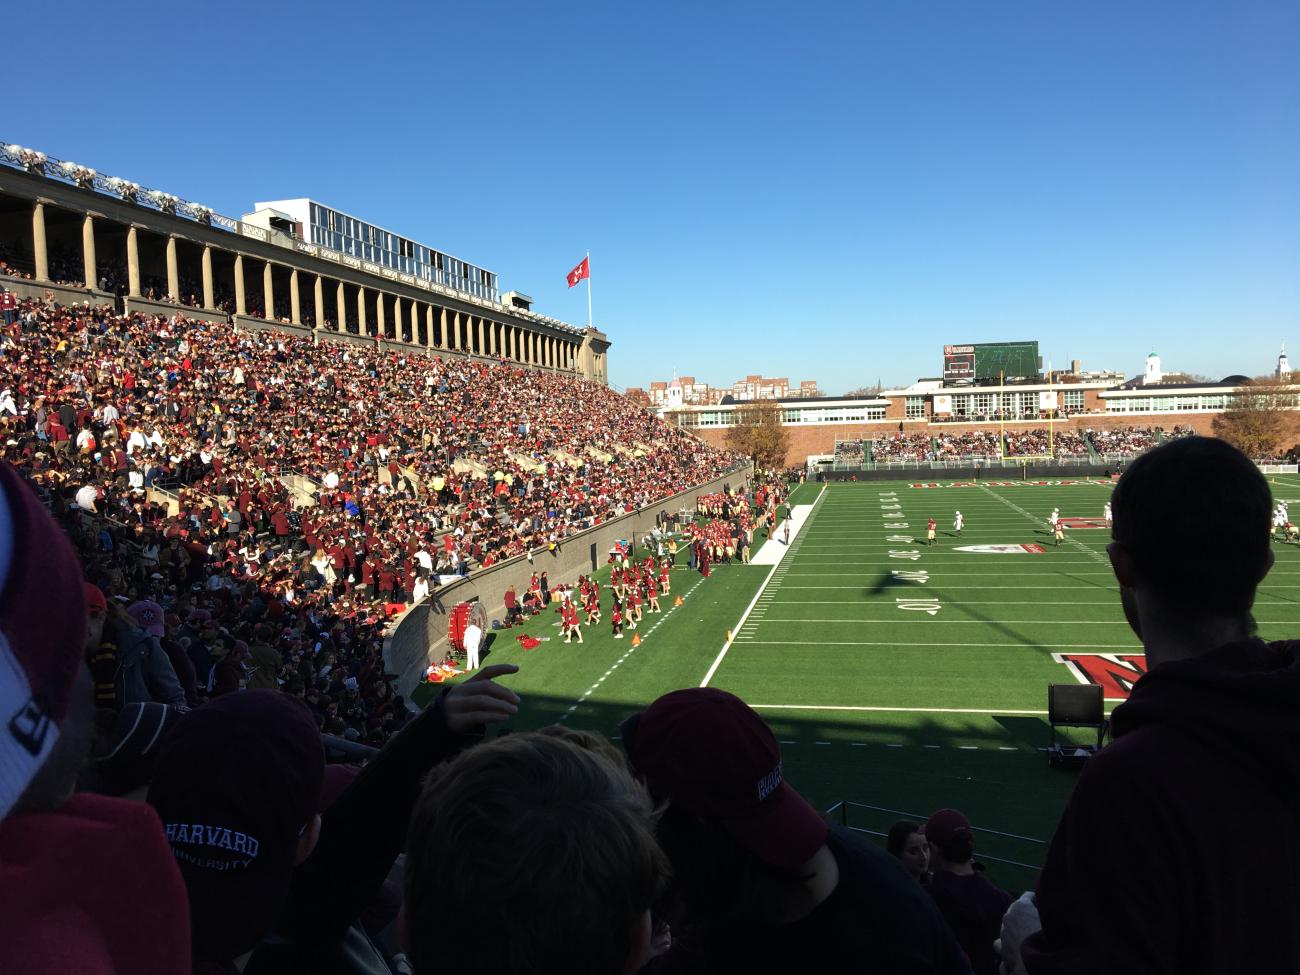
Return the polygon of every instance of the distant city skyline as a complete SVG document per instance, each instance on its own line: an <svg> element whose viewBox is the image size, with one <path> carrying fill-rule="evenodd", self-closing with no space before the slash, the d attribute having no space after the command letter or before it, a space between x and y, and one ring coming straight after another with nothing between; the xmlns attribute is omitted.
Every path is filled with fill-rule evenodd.
<svg viewBox="0 0 1300 975"><path fill-rule="evenodd" d="M38 79L41 97L9 100L0 137L238 215L259 201L309 197L499 274L501 290L530 294L536 311L583 327L587 321L587 282L569 289L564 276L590 251L592 315L611 340L610 381L624 388L687 372L722 385L744 373L815 378L827 393L936 375L943 344L1037 339L1044 360L1140 373L1146 352L1158 350L1171 370L1214 376L1269 373L1281 343L1300 344L1300 4L1287 0L1043 3L850 5L810 0L793 17L788 5L666 2L645 9L574 1L559 17L551 7L494 1L445 9L319 4L306 19L297 8L232 1L216 19L203 6L143 4L109 17L87 0L70 0L58 9L66 30L50 36L48 10L30 3L8 10L10 75ZM112 60L113 87L143 107L127 126L121 111L50 112L105 95L105 51L137 51ZM189 38L190 69L159 86L157 58L139 50L140 38ZM226 65L264 38L277 38L257 71L200 71L201 55ZM345 52L384 52L365 72L345 70Z"/></svg>

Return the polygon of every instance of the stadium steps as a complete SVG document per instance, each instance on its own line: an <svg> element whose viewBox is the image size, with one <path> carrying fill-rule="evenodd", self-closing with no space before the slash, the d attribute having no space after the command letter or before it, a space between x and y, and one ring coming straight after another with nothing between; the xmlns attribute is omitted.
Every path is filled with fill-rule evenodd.
<svg viewBox="0 0 1300 975"><path fill-rule="evenodd" d="M1081 430L1079 433L1087 448L1090 462L1093 463L1102 463L1102 459L1093 442L1089 433Z"/></svg>

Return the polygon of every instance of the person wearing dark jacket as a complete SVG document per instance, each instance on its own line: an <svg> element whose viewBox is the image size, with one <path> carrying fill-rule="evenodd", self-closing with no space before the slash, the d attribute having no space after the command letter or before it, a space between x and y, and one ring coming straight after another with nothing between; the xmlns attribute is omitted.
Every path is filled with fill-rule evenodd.
<svg viewBox="0 0 1300 975"><path fill-rule="evenodd" d="M1034 904L1023 898L1013 906L1003 924L1003 960L1009 969L1044 975L1132 973L1228 975L1300 973L1300 697L1300 642L1267 643L1252 636L1255 590L1274 562L1268 541L1272 501L1267 483L1253 463L1226 442L1190 436L1158 447L1131 463L1113 494L1113 540L1108 548L1127 620L1145 647L1147 670L1111 718L1113 741L1086 764L1051 842L1035 893L1041 929L1016 944L1034 925ZM1261 849L1247 852L1235 838L1260 837Z"/></svg>
<svg viewBox="0 0 1300 975"><path fill-rule="evenodd" d="M726 973L876 971L907 975L968 975L970 968L930 897L886 851L827 821L784 780L779 745L767 723L740 699L716 688L690 688L666 694L622 724L622 742L631 765L663 810L657 834L674 871L671 886L658 914L671 928L672 945L641 970L646 975L722 975Z"/></svg>
<svg viewBox="0 0 1300 975"><path fill-rule="evenodd" d="M518 697L492 679L517 671L513 665L487 666L467 682L450 687L402 730L320 817L324 750L311 713L297 699L266 689L223 695L184 716L173 728L156 764L147 799L157 812L185 880L190 899L195 973L201 973L386 972L384 959L357 922L381 888L404 842L406 825L424 777L437 764L479 738L486 723L504 720L517 711Z"/></svg>
<svg viewBox="0 0 1300 975"><path fill-rule="evenodd" d="M87 651L96 683L96 702L100 706L118 710L132 703L152 701L182 708L188 707L186 696L174 669L158 638L140 628L135 619L113 601L107 601L106 611L91 614L88 621ZM95 600L96 587L86 586L87 606ZM102 605L104 601L101 593L97 598Z"/></svg>
<svg viewBox="0 0 1300 975"><path fill-rule="evenodd" d="M974 862L974 842L971 824L962 812L952 809L942 809L930 816L926 823L924 834L930 847L933 872L927 888L969 960L975 975L998 975L998 956L994 949L1002 918L1013 899L1010 894L992 884Z"/></svg>

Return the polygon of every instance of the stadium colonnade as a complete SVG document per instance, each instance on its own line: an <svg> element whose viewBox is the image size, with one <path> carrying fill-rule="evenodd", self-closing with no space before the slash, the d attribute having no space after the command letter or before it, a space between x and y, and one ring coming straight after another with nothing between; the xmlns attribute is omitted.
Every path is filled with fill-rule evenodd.
<svg viewBox="0 0 1300 975"><path fill-rule="evenodd" d="M66 303L120 300L126 312L184 314L256 329L270 327L322 339L390 346L516 362L532 368L571 373L607 385L609 338L598 329L576 327L531 311L526 302L490 299L300 239L292 233L222 216L206 207L16 145L0 144L0 258L11 273L0 273L0 284L22 296L51 298Z"/></svg>

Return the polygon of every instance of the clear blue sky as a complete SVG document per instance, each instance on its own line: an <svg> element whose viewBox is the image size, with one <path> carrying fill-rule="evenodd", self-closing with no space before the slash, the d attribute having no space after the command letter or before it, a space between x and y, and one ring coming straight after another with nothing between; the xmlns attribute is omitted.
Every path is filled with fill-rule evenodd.
<svg viewBox="0 0 1300 975"><path fill-rule="evenodd" d="M590 249L596 321L612 337L611 380L622 387L685 373L721 385L750 372L818 380L828 392L937 374L943 343L1038 338L1045 358L1137 373L1148 350L1159 350L1167 367L1217 376L1269 370L1281 341L1300 338L1300 2L900 0L869 3L625 3L303 4L103 4L66 0L53 16L39 3L6 8L6 94L0 136L239 215L256 199L312 196L499 272L502 286L534 295L539 311L584 325L586 286L567 290L563 275Z"/></svg>

